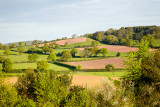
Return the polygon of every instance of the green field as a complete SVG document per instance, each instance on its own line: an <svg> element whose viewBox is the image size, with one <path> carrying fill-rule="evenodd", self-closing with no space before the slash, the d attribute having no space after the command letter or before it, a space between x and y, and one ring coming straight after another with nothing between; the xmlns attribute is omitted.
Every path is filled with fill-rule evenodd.
<svg viewBox="0 0 160 107"><path fill-rule="evenodd" d="M114 77L120 77L124 75L126 73L123 71L119 71L115 72L83 72L73 73L73 75L88 75L97 76L101 76Z"/></svg>
<svg viewBox="0 0 160 107"><path fill-rule="evenodd" d="M154 43L156 46L160 46L160 39L155 39Z"/></svg>

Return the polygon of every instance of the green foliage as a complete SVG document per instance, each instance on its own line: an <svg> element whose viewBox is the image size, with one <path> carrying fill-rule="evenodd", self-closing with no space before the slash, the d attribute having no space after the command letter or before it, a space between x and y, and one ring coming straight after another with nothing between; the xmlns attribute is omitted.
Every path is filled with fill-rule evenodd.
<svg viewBox="0 0 160 107"><path fill-rule="evenodd" d="M60 48L59 44L55 44L55 48L57 49Z"/></svg>
<svg viewBox="0 0 160 107"><path fill-rule="evenodd" d="M49 47L48 52L53 53L54 51L51 47L50 49Z"/></svg>
<svg viewBox="0 0 160 107"><path fill-rule="evenodd" d="M49 66L46 61L42 60L40 61L38 61L37 64L37 69L39 72L43 72L47 71L47 70Z"/></svg>
<svg viewBox="0 0 160 107"><path fill-rule="evenodd" d="M76 70L80 70L82 67L80 64L76 67Z"/></svg>
<svg viewBox="0 0 160 107"><path fill-rule="evenodd" d="M39 57L40 56L36 53L35 53L28 55L28 60L32 62L37 61Z"/></svg>
<svg viewBox="0 0 160 107"><path fill-rule="evenodd" d="M99 41L92 41L91 44L91 46L98 46L99 45Z"/></svg>
<svg viewBox="0 0 160 107"><path fill-rule="evenodd" d="M66 61L69 59L73 58L72 57L71 53L68 51L63 51L61 56L61 60Z"/></svg>
<svg viewBox="0 0 160 107"><path fill-rule="evenodd" d="M45 52L46 55L47 51L48 53L49 47L46 43L45 45L42 49L44 53Z"/></svg>
<svg viewBox="0 0 160 107"><path fill-rule="evenodd" d="M133 45L133 41L134 40L130 39L128 41L127 39L126 45L131 47Z"/></svg>
<svg viewBox="0 0 160 107"><path fill-rule="evenodd" d="M118 44L118 38L117 37L113 35L108 35L110 36L106 36L105 41L107 44L115 44L113 45Z"/></svg>
<svg viewBox="0 0 160 107"><path fill-rule="evenodd" d="M102 40L101 37L101 33L98 32L96 36L96 40L101 41Z"/></svg>
<svg viewBox="0 0 160 107"><path fill-rule="evenodd" d="M3 70L4 72L11 71L13 68L13 64L9 58L7 58L2 64Z"/></svg>
<svg viewBox="0 0 160 107"><path fill-rule="evenodd" d="M116 55L116 57L119 57L120 56L120 52L119 51Z"/></svg>
<svg viewBox="0 0 160 107"><path fill-rule="evenodd" d="M106 64L105 69L106 67L106 71L111 71L115 69L114 65L112 64Z"/></svg>
<svg viewBox="0 0 160 107"><path fill-rule="evenodd" d="M6 58L4 56L0 56L0 63L3 63L4 62Z"/></svg>
<svg viewBox="0 0 160 107"><path fill-rule="evenodd" d="M4 44L0 43L0 49L3 49L3 45Z"/></svg>
<svg viewBox="0 0 160 107"><path fill-rule="evenodd" d="M17 92L14 86L11 85L6 83L0 83L0 105L3 107L12 107L16 106L17 103L19 99L18 98Z"/></svg>
<svg viewBox="0 0 160 107"><path fill-rule="evenodd" d="M48 57L46 58L50 61L53 62L57 60L57 57L55 53L50 53Z"/></svg>
<svg viewBox="0 0 160 107"><path fill-rule="evenodd" d="M6 49L4 52L4 53L7 57L10 53L11 55L11 53L10 49Z"/></svg>
<svg viewBox="0 0 160 107"><path fill-rule="evenodd" d="M78 53L78 49L74 48L73 48L70 53L71 53L72 57L75 57L75 53L76 55Z"/></svg>
<svg viewBox="0 0 160 107"><path fill-rule="evenodd" d="M92 54L90 50L84 50L82 51L80 56L83 58L86 58L91 56Z"/></svg>
<svg viewBox="0 0 160 107"><path fill-rule="evenodd" d="M150 48L149 47L149 42L147 41L141 41L138 47L139 50L138 51L136 54L137 54L137 58L139 59L147 56Z"/></svg>
<svg viewBox="0 0 160 107"><path fill-rule="evenodd" d="M11 46L11 48L16 48L17 46L14 42Z"/></svg>
<svg viewBox="0 0 160 107"><path fill-rule="evenodd" d="M101 54L103 54L104 58L108 52L109 51L105 48L101 48L100 51Z"/></svg>
<svg viewBox="0 0 160 107"><path fill-rule="evenodd" d="M66 46L64 47L68 46L68 42L65 42L64 46Z"/></svg>
<svg viewBox="0 0 160 107"><path fill-rule="evenodd" d="M98 55L99 51L99 47L92 47L90 50L93 55L96 56Z"/></svg>
<svg viewBox="0 0 160 107"><path fill-rule="evenodd" d="M23 46L23 42L20 42L18 43L20 48L21 47Z"/></svg>
<svg viewBox="0 0 160 107"><path fill-rule="evenodd" d="M23 47L19 47L17 50L17 51L19 54L20 55L24 52L25 52L24 48Z"/></svg>

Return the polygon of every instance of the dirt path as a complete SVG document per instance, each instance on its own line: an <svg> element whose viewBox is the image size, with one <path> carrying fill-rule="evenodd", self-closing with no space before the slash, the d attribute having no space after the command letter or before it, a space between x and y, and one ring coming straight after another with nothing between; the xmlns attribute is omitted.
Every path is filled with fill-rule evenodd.
<svg viewBox="0 0 160 107"><path fill-rule="evenodd" d="M110 81L107 77L103 76L87 76L75 75L73 76L72 85L78 85L86 87L90 88L88 87L97 87L102 85L103 83L108 82L109 84L113 84L112 81ZM17 82L18 78L19 77L8 77L10 78L6 78L5 81L9 83L15 84Z"/></svg>

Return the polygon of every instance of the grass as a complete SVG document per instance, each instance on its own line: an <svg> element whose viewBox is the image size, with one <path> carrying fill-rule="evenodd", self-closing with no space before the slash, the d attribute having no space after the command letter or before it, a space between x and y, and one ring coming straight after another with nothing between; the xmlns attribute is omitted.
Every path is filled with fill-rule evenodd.
<svg viewBox="0 0 160 107"><path fill-rule="evenodd" d="M156 46L160 46L160 39L155 39L154 44L156 44Z"/></svg>
<svg viewBox="0 0 160 107"><path fill-rule="evenodd" d="M25 69L29 67L31 67L35 69L37 68L37 64L35 63L14 63L13 65L13 69ZM65 67L54 64L48 63L49 65L48 69L50 70L61 71L69 71L70 69Z"/></svg>
<svg viewBox="0 0 160 107"><path fill-rule="evenodd" d="M97 76L101 76L114 77L120 77L126 74L125 73L124 71L117 71L115 72L81 72L73 73L73 75L88 75Z"/></svg>

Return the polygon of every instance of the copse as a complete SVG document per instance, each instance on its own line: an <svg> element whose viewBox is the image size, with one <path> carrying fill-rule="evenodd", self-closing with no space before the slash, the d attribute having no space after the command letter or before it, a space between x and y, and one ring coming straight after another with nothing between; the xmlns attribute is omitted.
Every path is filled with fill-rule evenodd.
<svg viewBox="0 0 160 107"><path fill-rule="evenodd" d="M71 53L68 51L63 51L61 54L61 60L65 61L69 61L67 60L72 58L72 57Z"/></svg>
<svg viewBox="0 0 160 107"><path fill-rule="evenodd" d="M78 53L78 49L74 48L73 48L70 53L72 54L72 57L76 57L74 56Z"/></svg>
<svg viewBox="0 0 160 107"><path fill-rule="evenodd" d="M98 46L99 45L99 41L92 41L91 44L91 46Z"/></svg>

